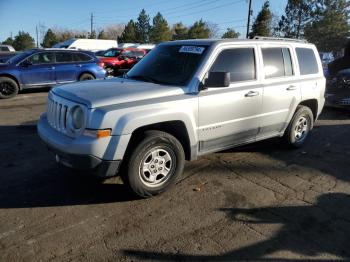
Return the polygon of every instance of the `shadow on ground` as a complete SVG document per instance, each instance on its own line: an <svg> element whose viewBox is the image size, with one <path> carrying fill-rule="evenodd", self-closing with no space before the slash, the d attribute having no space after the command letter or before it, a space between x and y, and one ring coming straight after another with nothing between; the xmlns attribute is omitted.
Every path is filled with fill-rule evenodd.
<svg viewBox="0 0 350 262"><path fill-rule="evenodd" d="M329 254L348 261L350 260L350 252L349 248L350 238L350 195L337 193L321 195L317 200L316 204L311 206L266 207L249 209L240 209L234 208L224 209L219 211L226 213L229 219L235 222L245 223L251 227L261 224L280 224L281 228L272 237L253 244L218 256L210 255L196 255L161 253L156 253L140 250L124 250L123 253L131 258L155 261L296 261L299 259L283 259L267 258L265 257L279 251L290 251L299 256L311 257L309 261L330 261L330 259L322 259L322 255ZM307 261L304 257L301 261Z"/></svg>

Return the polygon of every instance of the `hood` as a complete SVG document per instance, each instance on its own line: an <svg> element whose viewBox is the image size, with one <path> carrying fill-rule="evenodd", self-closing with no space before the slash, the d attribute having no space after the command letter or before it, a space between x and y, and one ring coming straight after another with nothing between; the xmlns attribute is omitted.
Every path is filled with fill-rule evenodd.
<svg viewBox="0 0 350 262"><path fill-rule="evenodd" d="M58 86L53 89L52 92L60 96L69 100L84 104L90 108L94 108L116 104L145 100L149 99L175 95L184 94L184 90L180 87L163 85L121 78L112 78L114 79L99 80L95 80L79 82Z"/></svg>

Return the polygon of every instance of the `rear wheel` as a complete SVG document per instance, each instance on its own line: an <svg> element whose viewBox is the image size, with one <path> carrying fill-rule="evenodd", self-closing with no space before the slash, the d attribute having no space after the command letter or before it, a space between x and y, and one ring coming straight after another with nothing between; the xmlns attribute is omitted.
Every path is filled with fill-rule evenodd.
<svg viewBox="0 0 350 262"><path fill-rule="evenodd" d="M79 78L79 81L94 80L95 78L92 74L86 73L82 74Z"/></svg>
<svg viewBox="0 0 350 262"><path fill-rule="evenodd" d="M17 95L19 90L18 84L12 79L8 77L0 77L0 98L3 99L11 98Z"/></svg>
<svg viewBox="0 0 350 262"><path fill-rule="evenodd" d="M305 106L298 106L298 107L286 131L284 135L284 139L286 143L290 146L297 148L302 147L305 142L311 129L313 128L314 118L311 109Z"/></svg>
<svg viewBox="0 0 350 262"><path fill-rule="evenodd" d="M142 197L148 197L156 195L166 190L176 179L183 171L185 159L184 151L180 142L173 136L167 133L159 131L147 131L143 140L142 140L131 154L130 158L127 165L127 170L123 176L123 180L130 188L133 192Z"/></svg>

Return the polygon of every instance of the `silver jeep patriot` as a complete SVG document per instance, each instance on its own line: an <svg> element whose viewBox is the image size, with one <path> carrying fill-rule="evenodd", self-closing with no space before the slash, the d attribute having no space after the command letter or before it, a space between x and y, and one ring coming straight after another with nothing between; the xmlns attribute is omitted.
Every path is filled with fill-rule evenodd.
<svg viewBox="0 0 350 262"><path fill-rule="evenodd" d="M107 177L119 174L127 186L138 195L144 197L153 196L167 189L183 172L185 160L195 160L198 156L217 151L274 137L281 137L289 145L299 147L303 145L324 105L325 80L319 55L315 46L306 42L271 38L258 38L250 40L191 40L162 43L146 56L122 78L81 82L54 87L49 93L46 112L41 117L38 123L38 134L55 155L57 162L74 169L89 170L98 175Z"/></svg>

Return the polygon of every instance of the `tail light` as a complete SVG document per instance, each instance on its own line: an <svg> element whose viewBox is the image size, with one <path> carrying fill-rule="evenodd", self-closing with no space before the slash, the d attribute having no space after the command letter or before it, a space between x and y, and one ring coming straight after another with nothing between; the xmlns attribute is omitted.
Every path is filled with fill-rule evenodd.
<svg viewBox="0 0 350 262"><path fill-rule="evenodd" d="M105 65L104 62L103 63L100 59L97 63L97 65L101 67L102 68L104 68Z"/></svg>

